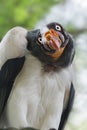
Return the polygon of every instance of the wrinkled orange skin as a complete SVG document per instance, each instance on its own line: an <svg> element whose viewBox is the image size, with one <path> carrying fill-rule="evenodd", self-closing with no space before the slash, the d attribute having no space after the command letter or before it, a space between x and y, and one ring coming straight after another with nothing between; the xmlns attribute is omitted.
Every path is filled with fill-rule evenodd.
<svg viewBox="0 0 87 130"><path fill-rule="evenodd" d="M45 33L45 36L48 42L49 41L51 40L53 43L55 47L56 48L57 48L54 53L50 54L48 54L56 60L61 56L65 48L65 47L60 48L62 47L58 48L55 41L56 40L51 39L54 37L56 37L58 40L61 46L62 42L61 39L60 39L58 34L55 30L51 29ZM50 45L49 44L49 46L50 46Z"/></svg>

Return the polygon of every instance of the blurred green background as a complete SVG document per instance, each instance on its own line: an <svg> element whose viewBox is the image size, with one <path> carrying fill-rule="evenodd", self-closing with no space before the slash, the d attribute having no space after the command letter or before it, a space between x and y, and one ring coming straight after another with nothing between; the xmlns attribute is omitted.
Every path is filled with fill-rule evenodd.
<svg viewBox="0 0 87 130"><path fill-rule="evenodd" d="M43 18L43 16L47 13L45 12L49 11L50 7L58 3L61 0L0 0L0 39L2 38L9 29L15 26L22 26L29 29L34 28L36 23L39 19Z"/></svg>

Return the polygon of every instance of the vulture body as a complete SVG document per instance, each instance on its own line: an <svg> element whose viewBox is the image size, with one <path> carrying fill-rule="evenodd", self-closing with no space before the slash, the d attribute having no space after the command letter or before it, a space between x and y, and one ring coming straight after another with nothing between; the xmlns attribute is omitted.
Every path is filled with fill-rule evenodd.
<svg viewBox="0 0 87 130"><path fill-rule="evenodd" d="M25 35L27 41L25 45L24 40L23 42L25 46L27 44L28 54L23 53L22 57L18 59L19 56L13 58L16 58L13 66L13 62L12 59L10 64L8 60L3 66L2 66L0 74L0 81L3 77L3 81L7 81L7 79L5 79L6 73L2 74L4 70L2 69L5 68L9 65L8 70L7 74L8 76L10 71L13 72L11 77L9 77L9 80L6 84L8 87L4 89L4 85L5 84L0 84L0 88L3 88L0 95L1 97L2 93L2 92L7 94L7 97L2 96L1 103L2 101L4 105L2 105L1 112L3 111L3 114L1 116L1 120L0 127L13 127L17 128L32 127L36 129L43 130L62 130L65 124L72 107L74 99L75 90L74 89L74 75L73 60L75 52L74 43L71 36L66 32L60 24L56 23L51 23L40 29L34 30L27 32L26 37ZM9 85L9 81L11 85L10 90L8 91ZM15 65L17 63L19 67L16 68ZM21 42L21 37L18 42L18 43ZM4 112L3 109L4 107L5 107ZM16 70L16 75L15 73Z"/></svg>

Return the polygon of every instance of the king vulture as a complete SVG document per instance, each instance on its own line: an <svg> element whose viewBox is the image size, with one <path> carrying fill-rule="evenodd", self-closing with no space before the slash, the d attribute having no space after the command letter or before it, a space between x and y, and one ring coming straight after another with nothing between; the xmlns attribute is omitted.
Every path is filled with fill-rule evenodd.
<svg viewBox="0 0 87 130"><path fill-rule="evenodd" d="M26 37L27 41L22 40L22 34L21 37L17 42L20 44L21 40L24 46L27 42L27 47L29 51L26 55L23 63L23 58L22 60L23 64L18 59L18 66L22 66L23 67L16 67L16 60L14 66L12 59L10 64L8 62L4 65L10 66L7 72L6 66L3 65L0 74L0 80L3 79L3 81L7 80L6 74L9 78L4 90L4 82L2 85L0 82L0 88L2 88L2 91L0 93L1 101L0 105L3 102L1 111L3 111L3 114L1 116L1 120L0 127L14 127L19 129L21 128L28 127L32 127L41 130L63 130L65 124L67 120L68 116L73 104L75 92L74 87L74 75L73 60L75 52L74 43L71 36L66 32L60 24L54 22L47 25L40 29L34 30L27 32ZM2 97L2 93L7 93L3 95ZM3 76L1 73L4 72ZM8 74L11 73L11 76ZM18 49L17 52L19 52ZM12 71L11 69L12 66ZM6 70L3 69L5 68ZM20 68L19 70L17 69ZM16 70L16 75L15 73ZM4 107L4 112L3 110Z"/></svg>

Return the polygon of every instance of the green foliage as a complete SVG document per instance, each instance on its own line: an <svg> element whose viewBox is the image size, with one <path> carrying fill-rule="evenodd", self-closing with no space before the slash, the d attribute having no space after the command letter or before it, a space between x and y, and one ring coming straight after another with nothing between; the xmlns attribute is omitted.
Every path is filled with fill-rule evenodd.
<svg viewBox="0 0 87 130"><path fill-rule="evenodd" d="M15 26L22 26L29 29L33 28L38 20L42 18L49 9L52 6L60 1L61 0L7 0L9 1L5 0L0 0L0 40L4 34L5 35L6 32L10 29Z"/></svg>

